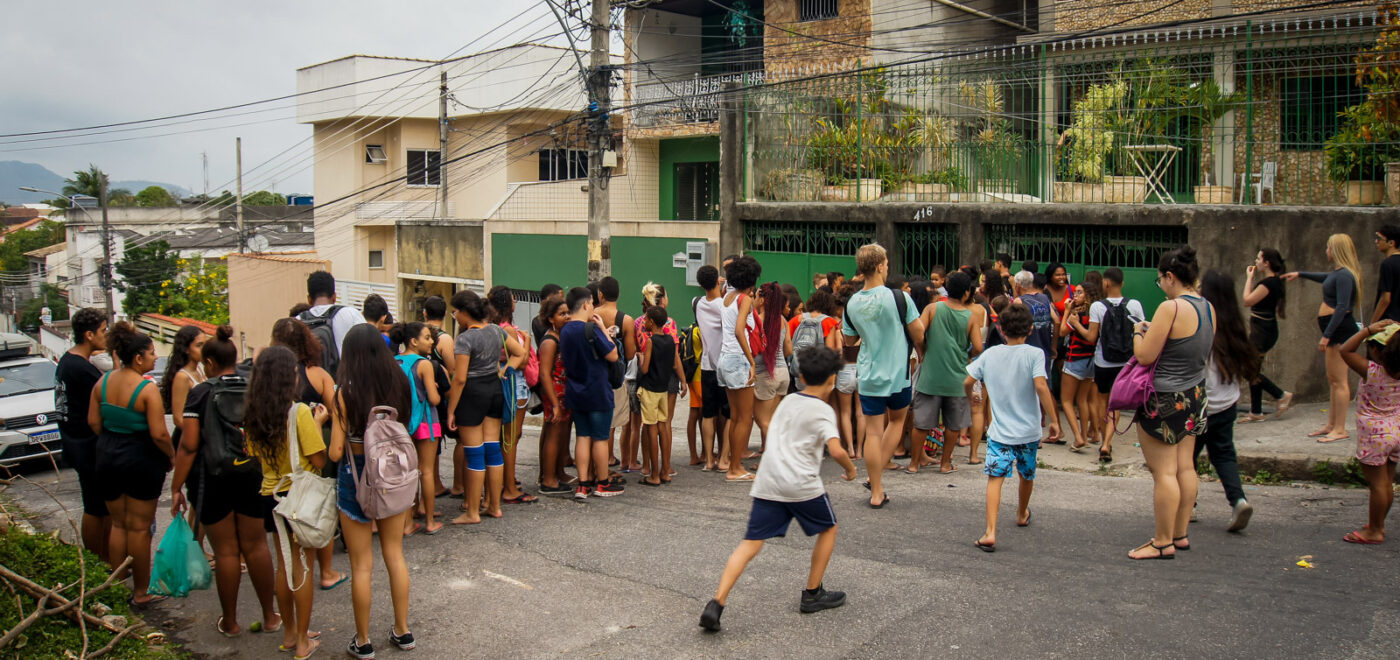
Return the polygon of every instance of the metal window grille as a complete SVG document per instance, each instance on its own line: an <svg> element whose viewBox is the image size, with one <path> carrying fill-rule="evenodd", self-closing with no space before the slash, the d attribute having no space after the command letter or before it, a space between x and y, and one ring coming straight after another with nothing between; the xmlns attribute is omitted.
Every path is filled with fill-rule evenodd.
<svg viewBox="0 0 1400 660"><path fill-rule="evenodd" d="M902 224L897 226L898 242L902 257L902 269L908 279L928 277L934 266L944 266L949 272L959 265L958 255L959 249L958 226L950 224Z"/></svg>
<svg viewBox="0 0 1400 660"><path fill-rule="evenodd" d="M839 16L838 0L799 0L799 21L805 21L822 20L835 18Z"/></svg>
<svg viewBox="0 0 1400 660"><path fill-rule="evenodd" d="M1052 262L1100 267L1139 268L1157 268L1162 253L1187 242L1187 228L1180 226L1089 226L1022 224L1018 225L989 225L985 226L986 254L1009 253L1015 263L1025 260L1033 260L1044 266Z"/></svg>
<svg viewBox="0 0 1400 660"><path fill-rule="evenodd" d="M875 225L868 223L856 223L786 222L776 221L772 222L745 222L744 227L744 249L748 250L844 256L854 256L858 247L875 241Z"/></svg>

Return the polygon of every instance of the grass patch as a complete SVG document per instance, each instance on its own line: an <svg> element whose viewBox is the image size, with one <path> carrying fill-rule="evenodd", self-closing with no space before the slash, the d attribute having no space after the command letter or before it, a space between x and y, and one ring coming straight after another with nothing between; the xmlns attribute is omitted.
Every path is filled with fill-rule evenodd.
<svg viewBox="0 0 1400 660"><path fill-rule="evenodd" d="M1197 457L1196 462L1196 471L1198 475L1213 477L1218 477L1214 467L1210 462L1208 456L1202 455Z"/></svg>
<svg viewBox="0 0 1400 660"><path fill-rule="evenodd" d="M11 526L0 530L0 564L44 587L77 582L82 574L78 557L79 551L85 554L87 588L95 588L106 580L110 571L96 555L45 534L28 534ZM26 658L53 658L76 657L82 647L82 633L74 621L62 615L49 615L41 618L23 632L3 653ZM153 646L136 634L123 639L106 657L172 659L189 657L176 647L168 645ZM0 590L0 629L9 630L34 610L38 601L16 587L13 595ZM111 609L107 613L132 618L127 600L131 595L130 588L118 583L87 600L83 607L91 614L101 616L99 604ZM101 627L88 626L89 653L103 647L114 635ZM77 588L62 593L66 597L76 597Z"/></svg>
<svg viewBox="0 0 1400 660"><path fill-rule="evenodd" d="M1313 463L1312 470L1314 480L1325 485L1356 486L1367 486L1362 465L1354 456L1341 465L1335 464L1330 460L1325 460L1319 463Z"/></svg>
<svg viewBox="0 0 1400 660"><path fill-rule="evenodd" d="M1243 479L1249 483L1257 485L1278 485L1286 483L1288 480L1283 477L1283 475L1277 474L1264 469L1260 469L1252 476L1247 476Z"/></svg>

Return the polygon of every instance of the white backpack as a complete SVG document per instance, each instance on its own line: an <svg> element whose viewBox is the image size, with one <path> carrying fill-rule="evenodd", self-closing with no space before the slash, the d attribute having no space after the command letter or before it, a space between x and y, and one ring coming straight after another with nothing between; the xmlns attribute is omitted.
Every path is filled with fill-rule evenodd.
<svg viewBox="0 0 1400 660"><path fill-rule="evenodd" d="M274 523L277 527L284 563L293 560L288 537L288 526L301 548L316 549L326 547L333 539L338 519L336 508L337 486L335 478L325 478L302 469L296 421L299 404L293 403L288 413L287 448L292 471L277 484L273 494L278 503L274 510ZM275 495L289 480L291 485L285 497ZM291 571L287 571L288 586L295 591L301 586L292 584ZM305 568L304 555L299 558ZM304 576L311 574L308 569Z"/></svg>

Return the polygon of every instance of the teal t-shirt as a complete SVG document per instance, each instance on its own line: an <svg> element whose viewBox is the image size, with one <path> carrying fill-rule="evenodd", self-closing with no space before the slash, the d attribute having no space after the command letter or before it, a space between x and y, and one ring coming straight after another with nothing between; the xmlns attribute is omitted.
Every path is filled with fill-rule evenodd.
<svg viewBox="0 0 1400 660"><path fill-rule="evenodd" d="M918 319L919 313L909 295L901 291L896 293L905 297L905 319L900 321L894 296L896 292L884 286L855 292L846 304L841 332L848 336L862 338L857 361L859 394L871 397L887 397L908 387L911 383L909 369L910 348L905 337L905 326Z"/></svg>

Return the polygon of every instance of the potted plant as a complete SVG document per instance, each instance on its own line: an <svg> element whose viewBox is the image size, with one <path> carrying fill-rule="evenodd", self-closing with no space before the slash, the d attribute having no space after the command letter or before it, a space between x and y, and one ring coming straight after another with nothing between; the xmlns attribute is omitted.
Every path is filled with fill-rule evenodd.
<svg viewBox="0 0 1400 660"><path fill-rule="evenodd" d="M780 168L768 172L765 176L761 191L766 198L776 201L817 201L824 183L821 173L815 170L792 168Z"/></svg>
<svg viewBox="0 0 1400 660"><path fill-rule="evenodd" d="M1385 165L1399 157L1400 130L1395 124L1385 121L1377 114L1375 106L1369 100L1347 108L1340 115L1342 120L1337 133L1327 139L1324 148L1327 172L1332 181L1344 184L1347 205L1373 205L1381 203L1385 198Z"/></svg>
<svg viewBox="0 0 1400 660"><path fill-rule="evenodd" d="M1062 133L1056 146L1059 153L1058 173L1053 192L1055 202L1097 203L1106 201L1105 181L1109 158L1116 142L1116 135L1109 127L1109 113L1122 105L1127 96L1127 84L1120 79L1112 82L1088 87L1083 98L1074 103L1071 126Z"/></svg>

